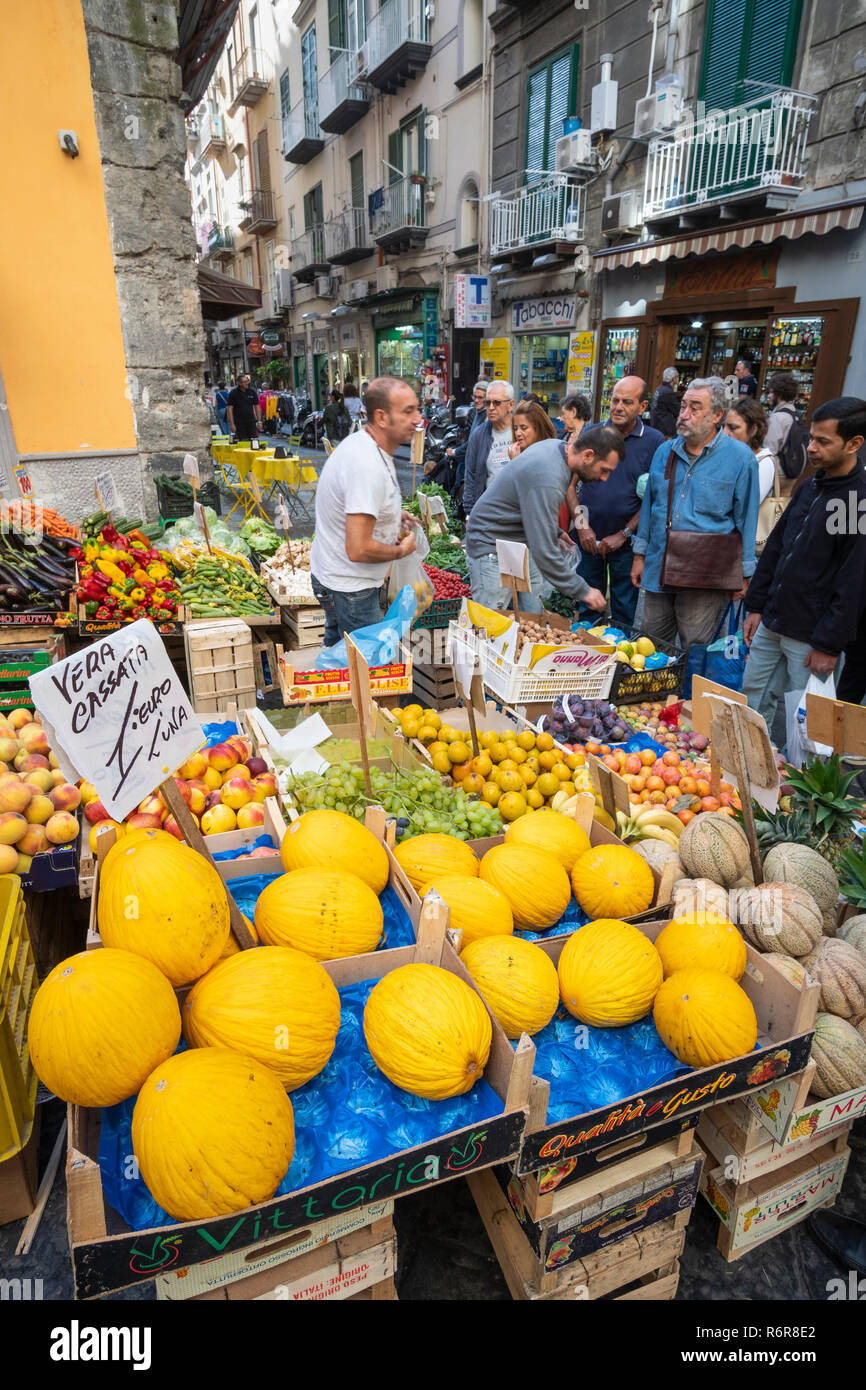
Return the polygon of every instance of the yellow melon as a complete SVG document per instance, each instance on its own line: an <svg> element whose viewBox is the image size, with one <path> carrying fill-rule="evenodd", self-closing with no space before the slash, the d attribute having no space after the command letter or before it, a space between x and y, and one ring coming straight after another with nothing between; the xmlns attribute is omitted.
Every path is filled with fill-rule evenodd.
<svg viewBox="0 0 866 1390"><path fill-rule="evenodd" d="M559 959L558 971L562 1001L570 1013L584 1023L599 1027L621 1027L636 1021L648 1012L663 979L662 961L653 943L636 926L614 919L599 919L585 925L569 937Z"/></svg>
<svg viewBox="0 0 866 1390"><path fill-rule="evenodd" d="M728 920L718 920L714 913L694 913L675 918L664 928L656 939L655 944L662 961L666 977L681 969L692 967L717 969L738 981L744 972L747 958L745 942L738 928Z"/></svg>
<svg viewBox="0 0 866 1390"><path fill-rule="evenodd" d="M294 947L319 961L367 953L376 949L382 937L384 918L379 898L357 875L345 871L332 872L313 867L294 871L272 880L258 898L255 908L255 925L265 945Z"/></svg>
<svg viewBox="0 0 866 1390"><path fill-rule="evenodd" d="M572 870L571 880L575 895L582 909L592 918L608 917L619 919L641 913L651 906L654 894L654 879L649 865L636 853L625 845L598 845L579 857Z"/></svg>
<svg viewBox="0 0 866 1390"><path fill-rule="evenodd" d="M506 830L505 844L517 844L542 850L552 854L561 862L567 873L570 873L578 857L591 848L590 836L570 817L549 809L540 809L530 816L524 816L509 825Z"/></svg>
<svg viewBox="0 0 866 1390"><path fill-rule="evenodd" d="M283 838L280 850L283 866L287 872L302 868L315 867L358 875L377 895L385 889L389 878L389 862L384 846L367 828L353 817L337 811L322 808L306 812L291 824Z"/></svg>
<svg viewBox="0 0 866 1390"><path fill-rule="evenodd" d="M441 875L477 878L479 870L478 859L467 843L447 834L424 834L409 838L398 845L394 853L397 861L414 888L418 891L428 882Z"/></svg>
<svg viewBox="0 0 866 1390"><path fill-rule="evenodd" d="M481 879L458 876L440 875L421 888L421 897L434 889L449 907L449 928L462 931L461 951L476 940L491 936L510 936L514 929L513 915L509 904L502 894Z"/></svg>
<svg viewBox="0 0 866 1390"><path fill-rule="evenodd" d="M481 861L480 877L499 891L510 904L516 927L543 932L560 920L570 901L571 894L568 876L559 859L547 852L530 847L506 843L489 849Z"/></svg>
<svg viewBox="0 0 866 1390"><path fill-rule="evenodd" d="M745 991L729 976L719 971L696 968L679 970L668 977L658 990L653 1009L654 1022L662 1041L679 1060L695 1068L705 1067L748 1054L756 1046L758 1026L754 1006Z"/></svg>
<svg viewBox="0 0 866 1390"><path fill-rule="evenodd" d="M541 947L518 937L488 937L474 941L461 952L461 959L506 1035L515 1040L524 1032L532 1035L547 1026L556 1011L559 1001L559 987L557 971L550 958Z"/></svg>
<svg viewBox="0 0 866 1390"><path fill-rule="evenodd" d="M440 967L418 962L396 968L379 980L368 997L363 1016L364 1035L372 1057L385 1076L403 1091L437 1101L466 1093L482 1075L492 1046L492 1024L480 996L458 976Z"/></svg>

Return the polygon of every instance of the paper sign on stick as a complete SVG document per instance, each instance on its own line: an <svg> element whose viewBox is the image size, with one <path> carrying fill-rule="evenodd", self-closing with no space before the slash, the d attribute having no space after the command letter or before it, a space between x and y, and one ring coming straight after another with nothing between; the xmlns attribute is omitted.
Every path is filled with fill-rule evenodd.
<svg viewBox="0 0 866 1390"><path fill-rule="evenodd" d="M518 542L497 540L496 547L500 574L512 577L517 581L517 587L520 592L530 592L528 549L525 544ZM520 588L523 583L526 587Z"/></svg>
<svg viewBox="0 0 866 1390"><path fill-rule="evenodd" d="M95 481L95 487L99 503L103 511L110 512L118 511L120 505L115 480L111 471L107 471L97 475Z"/></svg>
<svg viewBox="0 0 866 1390"><path fill-rule="evenodd" d="M199 466L196 457L190 453L184 454L183 465L183 470L184 474L195 480L198 484L200 480Z"/></svg>
<svg viewBox="0 0 866 1390"><path fill-rule="evenodd" d="M58 759L94 785L110 817L120 821L203 744L204 734L152 622L143 619L30 677L30 689L38 711L53 728Z"/></svg>

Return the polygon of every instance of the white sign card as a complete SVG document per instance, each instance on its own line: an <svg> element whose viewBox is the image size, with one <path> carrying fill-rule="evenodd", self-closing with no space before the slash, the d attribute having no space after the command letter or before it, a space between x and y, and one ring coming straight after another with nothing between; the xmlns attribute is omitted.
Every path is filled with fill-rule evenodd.
<svg viewBox="0 0 866 1390"><path fill-rule="evenodd" d="M284 498L280 497L277 502L275 520L277 527L287 535L291 527L291 522Z"/></svg>
<svg viewBox="0 0 866 1390"><path fill-rule="evenodd" d="M103 511L110 512L119 511L120 504L114 477L112 471L106 471L97 475L95 481L95 486L100 506Z"/></svg>
<svg viewBox="0 0 866 1390"><path fill-rule="evenodd" d="M198 483L200 482L199 466L196 457L190 453L184 455L183 464L183 473Z"/></svg>
<svg viewBox="0 0 866 1390"><path fill-rule="evenodd" d="M500 540L496 540L496 547L500 574L508 575L521 580L528 580L528 547L523 543Z"/></svg>
<svg viewBox="0 0 866 1390"><path fill-rule="evenodd" d="M110 817L121 820L204 743L204 733L168 657L165 646L152 623L143 619L30 677L30 688L37 709L53 730L52 743L59 760L94 785Z"/></svg>
<svg viewBox="0 0 866 1390"><path fill-rule="evenodd" d="M199 529L206 537L208 536L207 523L202 504L196 501L194 504L194 518Z"/></svg>

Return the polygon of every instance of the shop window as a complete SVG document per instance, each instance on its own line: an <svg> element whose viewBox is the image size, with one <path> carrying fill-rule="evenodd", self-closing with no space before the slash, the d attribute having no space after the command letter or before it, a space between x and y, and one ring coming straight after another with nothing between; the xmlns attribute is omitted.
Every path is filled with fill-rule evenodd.
<svg viewBox="0 0 866 1390"><path fill-rule="evenodd" d="M551 171L555 169L555 142L563 134L563 121L576 110L579 46L573 45L530 71L527 81L526 113L526 155L524 168L529 176L540 171Z"/></svg>
<svg viewBox="0 0 866 1390"><path fill-rule="evenodd" d="M476 180L470 179L463 184L458 203L455 245L458 250L466 249L477 245L479 241L479 189Z"/></svg>
<svg viewBox="0 0 866 1390"><path fill-rule="evenodd" d="M708 0L703 50L703 60L698 96L708 109L726 109L748 100L766 95L773 86L791 86L796 54L803 0Z"/></svg>

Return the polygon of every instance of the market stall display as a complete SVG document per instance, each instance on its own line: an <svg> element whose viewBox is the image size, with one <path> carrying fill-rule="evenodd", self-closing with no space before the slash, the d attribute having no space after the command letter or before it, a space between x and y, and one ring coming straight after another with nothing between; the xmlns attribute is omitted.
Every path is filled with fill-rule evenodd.
<svg viewBox="0 0 866 1390"><path fill-rule="evenodd" d="M39 530L21 529L17 523L10 529L0 528L0 615L19 622L25 621L28 616L41 617L58 615L68 608L70 592L75 584L76 543L61 536L53 537Z"/></svg>
<svg viewBox="0 0 866 1390"><path fill-rule="evenodd" d="M318 602L312 590L309 566L309 559L312 539L285 539L263 564L261 573L274 600L282 606L290 608L307 604L315 606Z"/></svg>
<svg viewBox="0 0 866 1390"><path fill-rule="evenodd" d="M242 557L213 554L197 555L187 563L186 557L176 551L175 556L183 571L178 581L179 594L193 619L236 617L269 617L273 615L273 604L266 585Z"/></svg>
<svg viewBox="0 0 866 1390"><path fill-rule="evenodd" d="M101 526L97 535L86 540L73 554L78 563L78 578L75 590L80 623L110 624L118 627L146 617L157 624L174 626L177 622L180 599L172 568L165 555L154 548L149 537L135 526L123 534L109 522Z"/></svg>
<svg viewBox="0 0 866 1390"><path fill-rule="evenodd" d="M79 789L67 783L38 715L26 707L12 710L0 728L0 874L18 874L24 886L39 889L73 882L76 874L80 825L76 812L81 800Z"/></svg>

